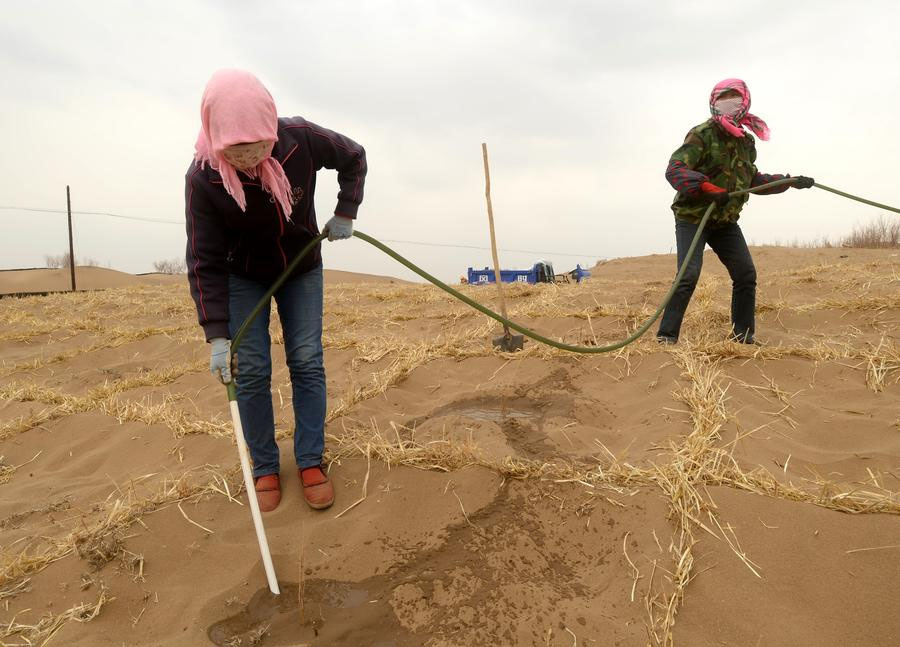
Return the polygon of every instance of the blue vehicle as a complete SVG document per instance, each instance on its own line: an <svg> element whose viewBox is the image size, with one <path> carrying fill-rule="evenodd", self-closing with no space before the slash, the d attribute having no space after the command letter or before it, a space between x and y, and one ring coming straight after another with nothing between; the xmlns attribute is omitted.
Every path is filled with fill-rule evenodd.
<svg viewBox="0 0 900 647"><path fill-rule="evenodd" d="M558 275L554 273L553 264L541 261L535 264L531 269L517 270L500 270L500 278L503 283L523 283L530 284L543 283L566 282L573 280L578 283L591 275L590 271L582 268L579 263L571 272ZM468 284L477 285L487 285L495 282L495 274L493 268L475 269L469 267L466 279Z"/></svg>

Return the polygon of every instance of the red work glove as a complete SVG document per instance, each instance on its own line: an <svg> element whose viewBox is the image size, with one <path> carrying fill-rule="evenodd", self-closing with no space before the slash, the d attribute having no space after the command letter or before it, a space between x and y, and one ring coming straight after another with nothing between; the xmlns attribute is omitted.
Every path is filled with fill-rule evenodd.
<svg viewBox="0 0 900 647"><path fill-rule="evenodd" d="M721 208L728 202L729 198L727 190L712 183L707 181L700 184L700 187L703 193L702 198L709 202L715 202L717 206Z"/></svg>

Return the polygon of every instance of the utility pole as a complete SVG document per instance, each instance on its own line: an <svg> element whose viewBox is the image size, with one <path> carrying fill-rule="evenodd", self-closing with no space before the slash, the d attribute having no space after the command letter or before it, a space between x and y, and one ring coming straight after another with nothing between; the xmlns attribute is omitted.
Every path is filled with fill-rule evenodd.
<svg viewBox="0 0 900 647"><path fill-rule="evenodd" d="M72 217L70 191L69 184L66 188L67 194L68 228L69 240L71 283L71 291L76 291L75 266L75 258L73 244Z"/></svg>

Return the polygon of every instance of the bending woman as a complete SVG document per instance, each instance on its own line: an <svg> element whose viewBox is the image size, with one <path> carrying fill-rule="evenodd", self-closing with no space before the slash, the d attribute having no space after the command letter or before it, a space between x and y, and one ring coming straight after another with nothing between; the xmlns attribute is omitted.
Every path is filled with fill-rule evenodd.
<svg viewBox="0 0 900 647"><path fill-rule="evenodd" d="M231 381L230 340L246 317L299 251L319 234L314 205L316 172L323 168L336 169L339 189L334 216L323 226L329 240L348 239L361 201L367 168L364 148L350 139L298 117L278 118L272 97L256 76L241 70L220 70L211 77L201 101L201 125L194 160L187 172L185 190L188 276L200 323L211 346L210 371L225 383ZM274 296L283 332L285 355L290 374L295 421L294 450L299 479L306 502L317 510L333 505L334 489L322 466L326 396L322 341L323 283L321 251L318 245L300 264ZM235 376L238 406L253 465L256 495L262 511L274 511L281 499L279 453L275 438L271 385L270 309L264 309L248 330L239 350L240 376Z"/></svg>

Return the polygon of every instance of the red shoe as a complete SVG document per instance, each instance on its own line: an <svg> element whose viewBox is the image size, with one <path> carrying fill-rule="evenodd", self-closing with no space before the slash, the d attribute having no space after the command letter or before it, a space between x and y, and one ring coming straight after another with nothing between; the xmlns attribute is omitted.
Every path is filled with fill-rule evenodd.
<svg viewBox="0 0 900 647"><path fill-rule="evenodd" d="M255 488L259 509L263 512L270 512L277 508L281 499L280 479L278 474L270 474L259 477L255 479Z"/></svg>
<svg viewBox="0 0 900 647"><path fill-rule="evenodd" d="M334 501L334 490L332 484L320 466L314 466L298 470L298 474L300 479L305 500L310 507L314 509L325 509L331 506Z"/></svg>

